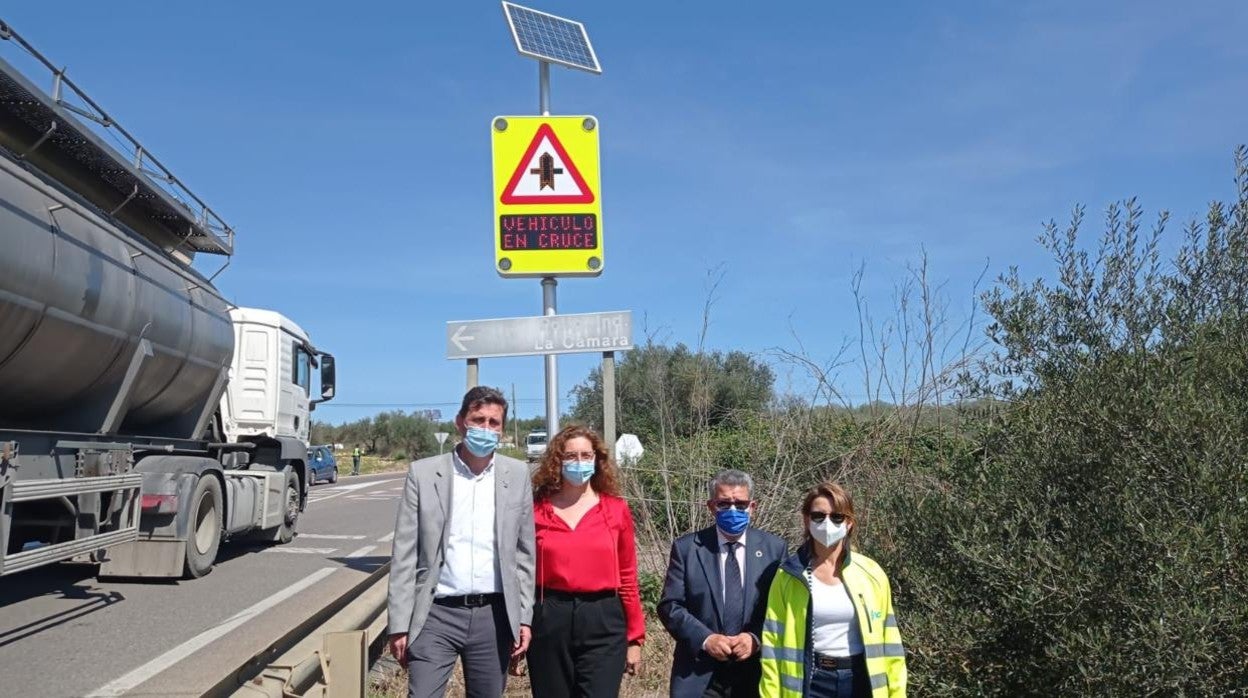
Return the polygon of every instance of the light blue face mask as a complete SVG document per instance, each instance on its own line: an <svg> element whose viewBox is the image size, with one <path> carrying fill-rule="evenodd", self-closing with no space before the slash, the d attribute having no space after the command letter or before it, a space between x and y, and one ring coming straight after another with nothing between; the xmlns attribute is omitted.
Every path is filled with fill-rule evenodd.
<svg viewBox="0 0 1248 698"><path fill-rule="evenodd" d="M595 462L591 460L589 461L581 461L569 460L562 463L562 472L565 479L572 484L579 486L589 482L595 472Z"/></svg>
<svg viewBox="0 0 1248 698"><path fill-rule="evenodd" d="M500 436L498 432L480 427L470 426L466 431L464 442L469 452L476 457L485 457L496 451Z"/></svg>

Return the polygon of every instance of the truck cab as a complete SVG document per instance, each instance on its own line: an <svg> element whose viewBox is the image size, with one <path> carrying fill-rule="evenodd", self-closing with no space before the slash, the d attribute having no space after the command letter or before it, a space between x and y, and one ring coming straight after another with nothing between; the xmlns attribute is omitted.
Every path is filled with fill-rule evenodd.
<svg viewBox="0 0 1248 698"><path fill-rule="evenodd" d="M230 310L235 336L235 353L220 406L223 434L227 442L240 442L252 437L291 438L307 444L309 436L310 414L317 404L333 398L333 357L314 349L307 333L290 319L274 311L241 307ZM321 367L321 397L313 399L312 394L312 371Z"/></svg>

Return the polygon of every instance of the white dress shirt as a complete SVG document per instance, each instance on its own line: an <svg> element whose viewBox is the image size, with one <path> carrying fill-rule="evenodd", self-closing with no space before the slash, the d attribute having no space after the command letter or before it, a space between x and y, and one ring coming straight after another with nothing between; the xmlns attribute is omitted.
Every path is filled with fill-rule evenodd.
<svg viewBox="0 0 1248 698"><path fill-rule="evenodd" d="M501 571L495 545L495 471L493 458L480 475L474 475L456 452L452 451L451 505L442 568L434 596L441 597L475 594L496 593L501 590Z"/></svg>

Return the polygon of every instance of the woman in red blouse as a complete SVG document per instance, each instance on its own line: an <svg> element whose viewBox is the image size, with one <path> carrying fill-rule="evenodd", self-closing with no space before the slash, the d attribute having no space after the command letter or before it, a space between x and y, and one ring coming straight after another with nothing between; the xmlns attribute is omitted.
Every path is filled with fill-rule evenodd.
<svg viewBox="0 0 1248 698"><path fill-rule="evenodd" d="M623 673L635 674L640 666L645 630L638 585L634 526L629 507L621 497L615 468L601 439L592 429L571 425L554 436L533 476L536 543L536 598L532 626L532 638L527 655L534 698L612 698L618 694Z"/></svg>

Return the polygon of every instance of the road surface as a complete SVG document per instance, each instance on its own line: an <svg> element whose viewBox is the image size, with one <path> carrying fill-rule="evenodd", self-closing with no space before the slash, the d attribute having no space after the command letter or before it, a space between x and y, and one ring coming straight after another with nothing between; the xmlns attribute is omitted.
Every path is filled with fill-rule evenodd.
<svg viewBox="0 0 1248 698"><path fill-rule="evenodd" d="M225 544L213 571L199 581L120 583L95 581L93 566L62 564L0 578L0 696L154 696L199 695L220 679L227 668L235 667L258 652L308 614L308 610L331 601L389 560L394 520L403 483L403 472L371 476L343 477L335 484L314 485L298 526L300 535L288 545Z"/></svg>

